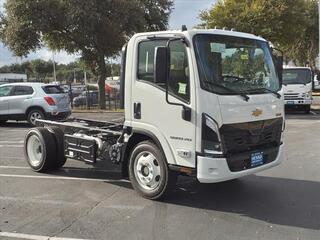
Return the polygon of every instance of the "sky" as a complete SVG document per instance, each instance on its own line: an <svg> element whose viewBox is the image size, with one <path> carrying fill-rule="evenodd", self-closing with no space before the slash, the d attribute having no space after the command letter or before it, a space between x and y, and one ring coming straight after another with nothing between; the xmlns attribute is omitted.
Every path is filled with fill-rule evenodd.
<svg viewBox="0 0 320 240"><path fill-rule="evenodd" d="M200 11L210 8L214 4L216 0L174 0L174 7L173 11L169 20L169 29L180 29L182 25L186 25L190 29L200 23L198 16ZM53 53L47 49L42 49L34 53L30 54L27 58L22 59L13 56L7 48L0 42L0 66L6 65L14 63L20 63L23 61L35 59L40 58L46 60L52 59ZM55 61L61 63L65 64L76 60L77 56L69 55L64 52L55 53ZM3 4L6 0L0 0L0 11L4 10L3 9Z"/></svg>

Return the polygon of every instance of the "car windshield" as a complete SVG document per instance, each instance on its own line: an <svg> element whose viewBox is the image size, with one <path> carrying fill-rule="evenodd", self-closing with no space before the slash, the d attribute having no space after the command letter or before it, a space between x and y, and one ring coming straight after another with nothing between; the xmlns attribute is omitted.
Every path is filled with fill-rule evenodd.
<svg viewBox="0 0 320 240"><path fill-rule="evenodd" d="M263 41L229 36L206 34L195 35L194 42L198 68L202 89L219 94L228 94L233 95L237 93L261 93L273 91L274 92L278 91L280 87L279 80L276 73L273 61L268 44Z"/></svg>
<svg viewBox="0 0 320 240"><path fill-rule="evenodd" d="M306 84L311 82L312 74L310 69L284 69L283 72L283 83L286 84Z"/></svg>

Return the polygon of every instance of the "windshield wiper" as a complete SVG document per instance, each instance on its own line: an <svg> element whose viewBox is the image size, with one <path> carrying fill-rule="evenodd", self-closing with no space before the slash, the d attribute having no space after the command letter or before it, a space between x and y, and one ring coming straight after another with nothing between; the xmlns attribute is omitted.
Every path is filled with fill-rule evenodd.
<svg viewBox="0 0 320 240"><path fill-rule="evenodd" d="M279 99L281 98L281 94L279 94L279 93L266 88L257 88L259 89L255 89L251 91L261 91L261 90L272 93L273 94Z"/></svg>
<svg viewBox="0 0 320 240"><path fill-rule="evenodd" d="M219 87L226 90L236 94L240 96L241 96L247 103L250 98L247 94L240 92L237 91L227 87L223 86L223 85L208 81L203 81L206 83L216 87Z"/></svg>

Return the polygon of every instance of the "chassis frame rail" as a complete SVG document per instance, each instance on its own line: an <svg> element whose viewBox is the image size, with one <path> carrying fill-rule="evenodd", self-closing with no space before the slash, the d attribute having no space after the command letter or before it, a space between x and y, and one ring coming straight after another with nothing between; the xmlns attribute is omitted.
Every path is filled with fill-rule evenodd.
<svg viewBox="0 0 320 240"><path fill-rule="evenodd" d="M36 126L43 126L41 127L50 126L56 126L60 128L66 133L71 133L81 131L81 132L92 133L100 133L109 136L121 136L123 132L123 124L114 122L95 121L93 120L84 119L70 118L70 119L63 121L59 121L41 120L43 119L36 120Z"/></svg>

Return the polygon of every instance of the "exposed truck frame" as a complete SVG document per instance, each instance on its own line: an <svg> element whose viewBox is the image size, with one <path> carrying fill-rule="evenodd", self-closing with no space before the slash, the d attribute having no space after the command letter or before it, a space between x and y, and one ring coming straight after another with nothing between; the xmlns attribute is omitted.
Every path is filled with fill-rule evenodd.
<svg viewBox="0 0 320 240"><path fill-rule="evenodd" d="M151 199L158 199L164 196L175 184L178 175L182 174L196 177L201 183L212 183L224 181L252 174L278 165L283 157L284 106L281 85L282 57L274 57L267 41L254 35L224 30L184 30L135 34L123 49L121 73L121 103L125 110L124 121L120 123L71 118L64 122L37 120L38 127L30 130L25 137L25 151L27 162L34 171L45 172L62 167L67 158L80 160L94 165L97 161L111 161L115 164L121 164L123 177L129 177L134 188L144 197ZM234 63L243 72L238 72L233 69Z"/></svg>

